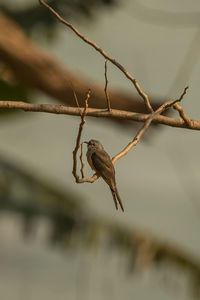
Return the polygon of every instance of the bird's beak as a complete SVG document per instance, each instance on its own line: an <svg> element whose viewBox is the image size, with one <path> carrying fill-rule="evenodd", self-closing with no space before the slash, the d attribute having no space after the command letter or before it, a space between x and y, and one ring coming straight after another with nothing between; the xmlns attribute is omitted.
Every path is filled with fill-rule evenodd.
<svg viewBox="0 0 200 300"><path fill-rule="evenodd" d="M82 142L85 143L88 145L90 143L86 141Z"/></svg>

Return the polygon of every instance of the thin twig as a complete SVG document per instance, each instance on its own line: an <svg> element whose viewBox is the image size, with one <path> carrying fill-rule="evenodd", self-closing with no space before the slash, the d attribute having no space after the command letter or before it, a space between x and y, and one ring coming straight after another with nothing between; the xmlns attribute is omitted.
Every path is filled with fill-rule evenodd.
<svg viewBox="0 0 200 300"><path fill-rule="evenodd" d="M80 179L76 172L77 168L77 153L80 146L80 142L81 136L85 122L85 117L87 112L88 104L88 99L90 98L91 92L90 90L89 90L86 97L85 102L85 107L82 114L81 115L81 122L79 126L79 129L77 137L76 142L75 148L73 152L73 169L72 173L74 176L77 183L81 182L80 181Z"/></svg>
<svg viewBox="0 0 200 300"><path fill-rule="evenodd" d="M34 112L39 112L57 114L63 114L67 115L80 116L83 112L84 108L79 108L62 105L38 104L33 104L20 101L12 101L2 100L0 103L0 109L17 109L25 111ZM93 108L87 108L87 116L101 118L108 118L120 120L127 120L139 122L144 122L148 119L151 114L146 114L135 112L131 112L119 110L112 109L111 112L106 111L101 109ZM191 125L189 128L186 124L182 119L177 118L173 118L162 115L156 115L152 121L152 122L157 124L161 124L173 127L191 129L196 130L200 130L200 120L191 120Z"/></svg>
<svg viewBox="0 0 200 300"><path fill-rule="evenodd" d="M190 129L192 126L192 121L185 113L182 107L177 103L173 105L173 108L177 110L178 111L180 116Z"/></svg>
<svg viewBox="0 0 200 300"><path fill-rule="evenodd" d="M180 98L174 101L170 101L166 102L162 105L155 111L150 115L142 127L138 132L132 141L118 154L112 158L112 160L113 164L122 157L126 155L140 140L142 136L148 128L155 117L155 116L159 114L159 115L164 111L171 107L176 103L181 101L183 98L186 92L185 89L184 91Z"/></svg>
<svg viewBox="0 0 200 300"><path fill-rule="evenodd" d="M83 143L81 143L81 152L80 156L81 166L80 173L81 171L82 180L85 176L84 173L84 169L83 154Z"/></svg>
<svg viewBox="0 0 200 300"><path fill-rule="evenodd" d="M177 110L178 111L180 116L188 127L190 128L193 125L191 120L185 113L182 107L177 103L176 102L173 106L173 108ZM184 91L181 96L180 98L182 101L182 99L186 93L188 88L190 87L187 86L184 90Z"/></svg>
<svg viewBox="0 0 200 300"><path fill-rule="evenodd" d="M80 108L77 96L75 90L71 81L70 82L70 83L73 93L76 104L80 111ZM81 115L81 110L80 113Z"/></svg>
<svg viewBox="0 0 200 300"><path fill-rule="evenodd" d="M190 86L186 86L184 89L184 90L180 97L177 101L181 102L180 101L182 100L186 93L189 87Z"/></svg>
<svg viewBox="0 0 200 300"><path fill-rule="evenodd" d="M132 82L136 89L139 95L142 97L149 112L153 112L153 110L149 100L148 96L141 88L137 80L130 74L128 72L122 65L109 55L95 43L90 40L84 36L78 31L76 27L75 27L64 19L50 6L42 0L39 0L39 3L45 7L62 23L68 27L79 37L85 42L91 46L103 56L104 56L104 58L108 60L124 73L125 76Z"/></svg>
<svg viewBox="0 0 200 300"><path fill-rule="evenodd" d="M83 143L81 143L81 153L80 157L81 163L81 173L82 177L81 180L77 173L77 153L79 149L80 145L81 136L83 129L84 125L86 122L85 117L87 113L88 105L88 101L91 95L91 91L89 90L86 97L85 102L85 106L81 115L81 122L79 126L79 129L77 137L76 142L75 148L73 152L73 168L72 173L76 181L76 183L80 183L89 182L91 183L95 181L99 176L98 177L95 173L91 178L86 178L84 175L84 165L82 157L83 155L83 148L82 150Z"/></svg>
<svg viewBox="0 0 200 300"><path fill-rule="evenodd" d="M107 104L107 108L110 113L111 109L111 108L109 95L107 89L108 85L107 70L107 60L105 60L105 74L104 72L105 78L105 88L104 88Z"/></svg>

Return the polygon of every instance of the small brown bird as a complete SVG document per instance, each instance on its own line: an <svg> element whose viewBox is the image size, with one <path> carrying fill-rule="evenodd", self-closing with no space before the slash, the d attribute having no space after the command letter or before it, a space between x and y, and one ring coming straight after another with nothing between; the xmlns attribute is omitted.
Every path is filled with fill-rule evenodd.
<svg viewBox="0 0 200 300"><path fill-rule="evenodd" d="M111 159L107 152L104 149L102 145L99 141L92 139L88 142L84 142L88 145L87 158L88 162L91 168L100 176L104 179L104 180L109 186L111 190L115 205L116 209L118 209L118 205L117 201L118 201L122 211L124 211L124 210L118 191L116 186L115 175L115 170Z"/></svg>

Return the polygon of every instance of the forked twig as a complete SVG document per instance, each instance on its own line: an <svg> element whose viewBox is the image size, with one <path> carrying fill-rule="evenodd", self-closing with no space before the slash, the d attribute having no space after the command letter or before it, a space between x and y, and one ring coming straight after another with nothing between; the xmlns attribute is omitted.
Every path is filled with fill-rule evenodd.
<svg viewBox="0 0 200 300"><path fill-rule="evenodd" d="M173 106L173 108L177 110L178 111L180 116L185 123L189 128L192 128L193 124L192 120L186 115L182 107L177 103L176 102ZM186 93L188 88L190 87L187 86L184 90L184 91L181 96L180 98L182 101L182 99Z"/></svg>
<svg viewBox="0 0 200 300"><path fill-rule="evenodd" d="M103 56L119 69L123 72L126 77L132 82L136 89L138 93L143 99L146 106L149 112L153 112L153 109L150 103L148 96L141 88L137 80L130 74L128 72L122 65L109 55L95 43L90 40L81 34L76 27L64 19L50 6L45 2L43 0L39 0L39 3L49 10L59 21L68 27L79 37L85 42L91 46Z"/></svg>
<svg viewBox="0 0 200 300"><path fill-rule="evenodd" d="M147 119L142 127L138 132L132 141L118 154L112 158L112 160L113 164L122 157L126 155L140 140L142 136L148 128L155 117L163 112L177 103L181 101L186 93L187 88L185 88L183 93L181 94L180 98L174 101L170 101L166 102L162 105L155 111L151 114L150 115L148 119Z"/></svg>
<svg viewBox="0 0 200 300"><path fill-rule="evenodd" d="M84 172L83 153L83 143L81 143L81 152L80 156L81 166L81 174L82 178L79 177L77 173L77 153L80 147L81 134L82 134L83 129L84 125L86 122L85 117L87 113L88 103L88 101L91 95L91 91L89 90L86 97L85 102L85 106L83 111L81 115L81 122L79 126L79 129L77 137L76 142L75 148L73 152L73 168L72 173L76 181L76 183L80 183L89 182L91 183L95 181L99 176L98 177L95 173L91 178L87 178L84 176Z"/></svg>
<svg viewBox="0 0 200 300"><path fill-rule="evenodd" d="M182 107L177 103L176 102L173 106L173 108L177 110L178 111L180 116L189 128L192 128L192 124L193 124L191 120L185 113Z"/></svg>
<svg viewBox="0 0 200 300"><path fill-rule="evenodd" d="M143 99L147 108L151 114L149 116L142 127L138 132L132 141L118 154L112 159L113 164L119 159L125 155L138 143L142 136L148 128L155 117L160 114L167 109L172 106L179 111L181 117L188 127L191 127L191 124L186 116L181 109L176 103L181 101L186 93L188 87L185 88L179 99L173 101L169 101L160 106L156 111L153 111L152 107L149 100L148 95L144 93L137 81L132 75L128 73L126 69L119 63L111 57L102 49L96 44L81 34L72 24L68 22L59 15L55 10L42 0L39 0L40 4L47 8L60 22L64 24L68 27L79 37L85 42L91 46L96 50L103 56L106 58L105 67L105 93L107 102L108 112L110 113L111 107L110 109L110 104L109 97L107 91L107 86L108 82L107 75L107 59L124 73L124 74L134 85L139 94ZM80 139L84 124L85 124L85 118L87 107L87 101L85 101L86 105L84 110L81 116L81 122L79 128L79 132L77 138L76 146L73 152L74 162L73 170L73 174L77 182L85 182L85 179L83 169L84 166L82 160L82 152L80 157L82 166L81 169L82 178L81 181L79 177L76 173L76 168L77 162L76 155L78 150L80 146Z"/></svg>
<svg viewBox="0 0 200 300"><path fill-rule="evenodd" d="M168 101L166 102L162 105L155 111L150 114L148 118L143 125L134 138L122 151L112 158L113 165L114 164L115 164L117 160L118 160L124 156L138 143L145 132L148 128L155 117L176 104L176 103L181 101L186 93L187 87L178 99L173 101ZM77 160L76 156L79 148L80 146L80 140L83 127L86 121L85 120L88 104L88 100L90 96L90 92L89 91L86 99L85 102L85 108L81 116L81 122L79 128L79 130L76 142L76 146L73 152L73 162L74 160L73 168L73 172L72 172L75 178L77 183L91 182L89 183L91 183L98 179L99 175L95 174L90 178L86 178L84 175L84 171L83 154L82 143L81 146L81 153L80 157L81 163L81 170L82 178L81 180L77 174L76 175Z"/></svg>
<svg viewBox="0 0 200 300"><path fill-rule="evenodd" d="M77 137L76 142L75 148L73 152L73 169L72 173L74 176L77 183L79 183L80 179L76 172L77 166L77 153L80 146L80 142L81 136L85 122L85 117L87 112L88 104L88 99L89 99L91 95L91 91L89 90L86 97L85 102L85 107L81 115L81 122L79 126L79 129Z"/></svg>

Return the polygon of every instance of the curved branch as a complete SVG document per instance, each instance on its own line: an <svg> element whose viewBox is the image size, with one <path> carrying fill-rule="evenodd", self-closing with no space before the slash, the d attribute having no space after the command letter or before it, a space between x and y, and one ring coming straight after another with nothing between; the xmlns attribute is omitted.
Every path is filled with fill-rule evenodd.
<svg viewBox="0 0 200 300"><path fill-rule="evenodd" d="M31 41L27 35L22 31L20 27L0 12L0 59L2 66L6 71L5 75L10 77L11 82L14 81L20 82L32 89L36 89L42 92L64 104L69 106L76 107L73 92L73 88L76 92L80 106L84 107L84 98L89 86L89 88L93 91L93 99L89 107L103 109L106 107L105 94L103 90L103 86L88 80L79 73L75 73L66 67L60 64L50 55L43 49ZM110 87L109 92L110 97L112 100L112 108L117 109L131 111L135 111L143 113L147 113L146 109L143 102L139 101L139 95L130 95L130 94ZM158 98L152 95L150 99L153 99L153 107L157 108L166 99ZM1 73L3 79L5 74Z"/></svg>
<svg viewBox="0 0 200 300"><path fill-rule="evenodd" d="M142 127L138 132L132 141L118 154L114 157L112 159L113 164L122 157L126 155L140 140L143 135L150 125L153 120L156 116L157 115L159 115L164 111L174 105L178 102L180 102L185 94L188 87L184 89L184 91L180 98L174 101L169 101L160 106L157 110L150 115Z"/></svg>
<svg viewBox="0 0 200 300"><path fill-rule="evenodd" d="M191 122L192 122L190 118L186 115L182 107L177 103L176 102L173 106L173 108L177 110L178 111L180 116L187 125L189 127L191 126Z"/></svg>
<svg viewBox="0 0 200 300"><path fill-rule="evenodd" d="M95 43L90 40L84 36L78 31L76 27L75 27L60 16L55 10L42 0L39 0L39 3L45 7L62 23L68 27L79 37L86 43L93 47L93 48L101 54L104 58L108 60L120 70L127 78L128 79L132 82L136 89L139 95L142 97L149 112L153 112L153 110L149 100L148 96L141 88L137 80L130 74L128 72L122 65L110 56L102 49Z"/></svg>
<svg viewBox="0 0 200 300"><path fill-rule="evenodd" d="M88 105L88 101L91 95L91 91L89 90L86 97L85 102L85 106L82 112L81 112L79 107L79 111L81 116L81 122L79 126L79 129L77 137L76 142L75 148L73 152L73 168L72 173L76 181L76 183L80 183L89 182L91 183L95 181L99 176L95 174L90 178L86 178L84 175L84 164L82 159L83 153L83 146L82 148L83 143L80 144L81 136L83 129L84 125L86 122L85 117L87 113ZM81 174L82 178L80 178L77 174L77 153L80 147L81 145L81 153L80 157L81 165Z"/></svg>

